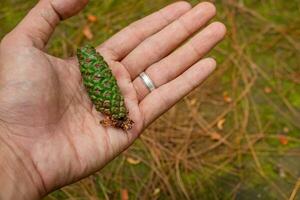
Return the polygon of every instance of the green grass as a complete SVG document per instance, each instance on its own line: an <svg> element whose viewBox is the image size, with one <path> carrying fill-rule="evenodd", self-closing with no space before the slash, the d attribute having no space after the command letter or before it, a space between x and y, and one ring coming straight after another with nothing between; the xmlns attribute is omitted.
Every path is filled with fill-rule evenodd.
<svg viewBox="0 0 300 200"><path fill-rule="evenodd" d="M201 86L153 124L133 146L98 173L84 180L50 194L46 199L120 199L121 189L128 189L130 199L268 199L288 199L296 188L296 183L300 176L300 41L299 17L300 5L299 0L266 0L262 1L254 0L224 1L215 1L218 11L217 19L224 22L229 30L225 40L210 54L217 59L219 65L217 71ZM48 46L49 52L54 55L66 57L72 55L77 47L88 42L82 35L82 29L87 22L86 14L95 14L99 21L91 27L94 34L93 44L99 44L130 23L168 4L172 0L124 0L91 1L87 8L79 15L61 24L57 29ZM2 37L17 24L36 1L30 0L2 0L0 10L0 37ZM216 131L223 136L223 142L212 141L208 133ZM285 135L289 141L287 145L281 144L278 138L279 133ZM229 103L224 102L223 95L224 91L228 92L233 101ZM226 119L223 130L218 130L217 123L222 118ZM140 163L136 165L127 162L128 157L139 159ZM265 87L272 88L270 93L265 92ZM299 193L294 199L300 199ZM199 1L192 0L193 5Z"/></svg>

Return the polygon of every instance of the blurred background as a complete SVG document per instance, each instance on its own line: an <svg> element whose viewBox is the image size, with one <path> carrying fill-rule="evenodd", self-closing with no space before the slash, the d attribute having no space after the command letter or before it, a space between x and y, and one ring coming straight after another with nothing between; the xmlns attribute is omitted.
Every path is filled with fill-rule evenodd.
<svg viewBox="0 0 300 200"><path fill-rule="evenodd" d="M215 0L218 12L216 19L225 23L228 29L227 37L210 55L218 60L218 69L209 79L149 127L135 144L101 171L79 182L61 189L49 195L46 200L69 199L92 200L101 199L209 199L242 199L248 200L261 199L266 200L279 199L300 200L300 48L300 0ZM91 0L85 10L77 16L62 23L57 29L47 48L51 54L64 57L73 55L77 47L85 43L99 44L130 23L174 1L170 0ZM38 0L0 0L0 39L15 26ZM200 1L189 0L194 5Z"/></svg>

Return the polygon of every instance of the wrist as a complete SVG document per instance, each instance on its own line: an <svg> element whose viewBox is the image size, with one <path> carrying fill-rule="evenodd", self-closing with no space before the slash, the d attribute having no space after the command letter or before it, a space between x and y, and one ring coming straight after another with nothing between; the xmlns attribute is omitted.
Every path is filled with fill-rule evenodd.
<svg viewBox="0 0 300 200"><path fill-rule="evenodd" d="M34 175L35 170L33 165L29 158L12 143L7 140L6 134L0 129L0 182L0 199L5 199L9 200L12 199L29 200L36 199L40 199L43 195L39 187L37 187L37 183L39 179L38 175Z"/></svg>

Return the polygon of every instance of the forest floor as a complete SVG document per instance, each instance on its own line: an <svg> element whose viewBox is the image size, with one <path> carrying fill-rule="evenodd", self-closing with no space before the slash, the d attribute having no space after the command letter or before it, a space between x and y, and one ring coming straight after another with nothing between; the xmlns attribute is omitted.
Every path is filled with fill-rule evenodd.
<svg viewBox="0 0 300 200"><path fill-rule="evenodd" d="M131 199L241 199L245 200L264 199L272 200L281 199L300 200L300 53L300 1L296 0L215 0L218 12L217 19L225 23L228 30L227 38L210 54L218 61L218 69L208 80L149 127L135 144L101 171L79 182L61 189L49 195L44 199L120 199L125 200L127 196ZM48 51L53 55L65 57L73 55L77 47L85 43L99 44L130 23L168 4L172 0L107 0L103 1L91 0L86 9L77 16L62 23L57 29L48 47ZM0 38L14 27L36 2L36 0L1 0L0 13ZM97 21L92 23L87 17L92 15ZM190 0L193 5L200 1Z"/></svg>

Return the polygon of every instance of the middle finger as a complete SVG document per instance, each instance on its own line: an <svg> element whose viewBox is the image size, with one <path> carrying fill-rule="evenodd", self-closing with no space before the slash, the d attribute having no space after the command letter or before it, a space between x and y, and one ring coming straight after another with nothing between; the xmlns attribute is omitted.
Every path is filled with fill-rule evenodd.
<svg viewBox="0 0 300 200"><path fill-rule="evenodd" d="M139 74L152 64L158 61L167 55L171 52L184 41L204 25L215 15L216 11L215 6L212 4L207 2L203 2L194 7L193 9L175 21L159 32L150 37L143 42L135 49L130 53L122 60L122 64L127 68L131 75L131 79L134 80L137 76Z"/></svg>

